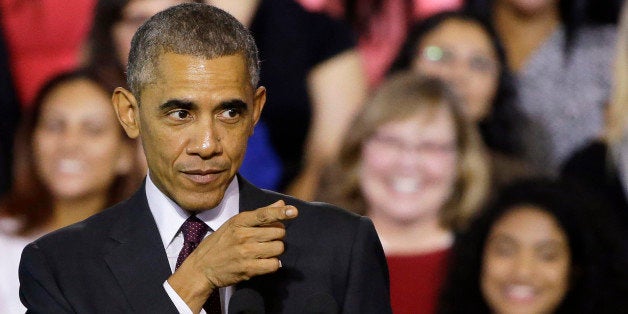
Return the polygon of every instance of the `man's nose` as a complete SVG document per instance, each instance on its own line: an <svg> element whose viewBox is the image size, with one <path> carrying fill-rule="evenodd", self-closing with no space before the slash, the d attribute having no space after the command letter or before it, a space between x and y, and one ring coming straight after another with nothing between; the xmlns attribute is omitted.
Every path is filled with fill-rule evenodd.
<svg viewBox="0 0 628 314"><path fill-rule="evenodd" d="M211 125L207 124L202 124L196 129L191 136L192 137L186 150L186 153L190 155L197 155L203 159L207 159L222 153L222 147L221 138L219 134L215 131Z"/></svg>

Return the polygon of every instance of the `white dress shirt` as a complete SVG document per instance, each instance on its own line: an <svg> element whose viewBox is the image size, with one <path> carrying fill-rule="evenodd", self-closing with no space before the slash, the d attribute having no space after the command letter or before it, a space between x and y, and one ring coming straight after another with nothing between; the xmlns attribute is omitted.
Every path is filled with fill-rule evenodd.
<svg viewBox="0 0 628 314"><path fill-rule="evenodd" d="M159 190L152 181L149 173L146 180L146 194L150 210L154 218L158 228L162 242L165 248L171 271L174 272L178 256L183 246L184 239L180 229L181 226L191 214L183 209ZM221 202L217 207L196 214L197 217L208 225L210 229L206 236L216 230L229 219L239 213L239 190L237 177L235 177L229 185ZM166 280L163 285L170 298L180 313L193 313L187 305L170 285ZM234 291L234 287L230 286L219 289L221 300L222 313L228 313L228 307L229 301ZM202 309L200 313L206 313Z"/></svg>

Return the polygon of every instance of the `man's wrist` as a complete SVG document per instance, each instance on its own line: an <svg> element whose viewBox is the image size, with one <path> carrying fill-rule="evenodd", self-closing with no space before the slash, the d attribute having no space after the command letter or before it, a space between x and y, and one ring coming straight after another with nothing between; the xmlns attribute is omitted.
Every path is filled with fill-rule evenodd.
<svg viewBox="0 0 628 314"><path fill-rule="evenodd" d="M195 273L189 273L183 265L168 278L167 282L183 301L191 308L194 313L198 313L207 299L214 289L218 289L218 287L213 286L206 278Z"/></svg>
<svg viewBox="0 0 628 314"><path fill-rule="evenodd" d="M167 294L179 313L182 314L195 314L192 310L184 300L177 293L170 285L168 281L167 280L163 282L163 287Z"/></svg>

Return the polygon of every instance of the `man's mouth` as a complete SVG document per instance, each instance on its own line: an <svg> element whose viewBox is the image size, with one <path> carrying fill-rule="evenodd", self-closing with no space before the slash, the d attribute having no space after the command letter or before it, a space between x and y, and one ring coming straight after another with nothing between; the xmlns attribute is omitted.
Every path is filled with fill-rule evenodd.
<svg viewBox="0 0 628 314"><path fill-rule="evenodd" d="M197 184L207 184L212 182L218 179L222 174L225 170L217 169L209 169L205 170L198 169L194 170L185 170L180 172L187 178L191 181Z"/></svg>

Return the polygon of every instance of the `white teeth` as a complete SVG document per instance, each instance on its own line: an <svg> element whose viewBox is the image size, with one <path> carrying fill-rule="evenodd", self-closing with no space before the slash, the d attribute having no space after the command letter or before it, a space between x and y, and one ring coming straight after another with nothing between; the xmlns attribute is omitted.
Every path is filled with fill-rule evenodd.
<svg viewBox="0 0 628 314"><path fill-rule="evenodd" d="M418 191L420 186L420 185L419 181L413 178L394 178L392 181L392 186L395 191L401 193L413 193Z"/></svg>
<svg viewBox="0 0 628 314"><path fill-rule="evenodd" d="M70 173L79 173L84 170L84 163L80 161L72 159L64 159L59 161L58 166L58 167L61 172Z"/></svg>
<svg viewBox="0 0 628 314"><path fill-rule="evenodd" d="M506 290L508 297L519 300L528 300L534 297L536 293L534 288L530 286L526 285L509 285Z"/></svg>

